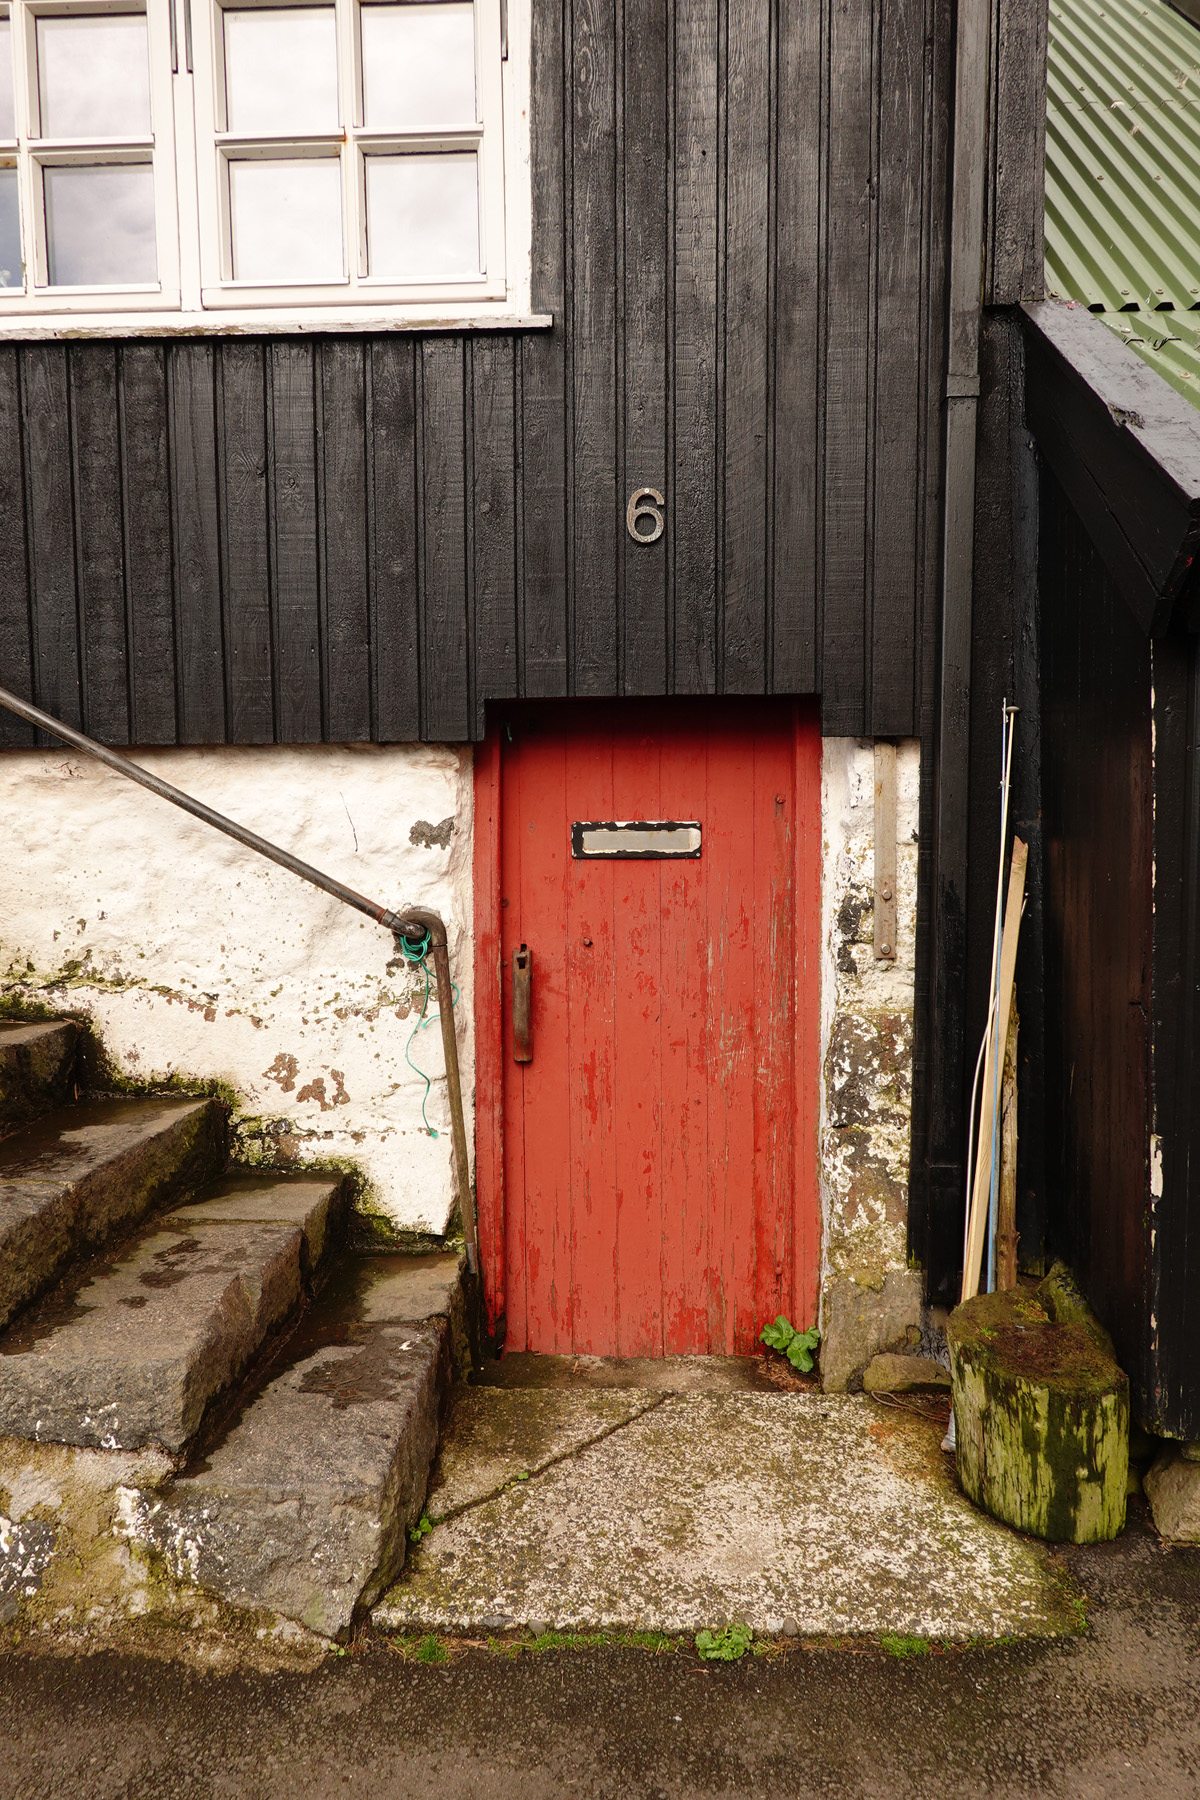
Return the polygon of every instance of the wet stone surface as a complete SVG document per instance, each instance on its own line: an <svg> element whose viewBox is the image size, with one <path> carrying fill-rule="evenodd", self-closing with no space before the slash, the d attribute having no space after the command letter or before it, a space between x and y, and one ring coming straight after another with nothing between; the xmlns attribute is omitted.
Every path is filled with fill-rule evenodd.
<svg viewBox="0 0 1200 1800"><path fill-rule="evenodd" d="M270 1333L296 1307L301 1295L301 1230L288 1224L254 1225L215 1222L191 1229L153 1229L75 1288L57 1294L18 1322L0 1341L0 1434L82 1446L135 1449L152 1443L177 1453L192 1439L210 1403L238 1377Z"/></svg>
<svg viewBox="0 0 1200 1800"><path fill-rule="evenodd" d="M135 1224L171 1191L193 1187L214 1171L220 1159L218 1115L211 1101L169 1099L117 1099L77 1104L25 1127L0 1143L0 1327L62 1271L70 1258Z"/></svg>

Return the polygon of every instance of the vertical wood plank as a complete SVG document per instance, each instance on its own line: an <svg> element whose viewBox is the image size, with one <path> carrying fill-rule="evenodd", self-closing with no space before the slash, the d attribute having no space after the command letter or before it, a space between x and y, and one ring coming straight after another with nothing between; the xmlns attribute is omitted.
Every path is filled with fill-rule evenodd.
<svg viewBox="0 0 1200 1800"><path fill-rule="evenodd" d="M0 653L3 657L4 684L25 698L33 698L33 653L30 586L27 551L23 430L21 414L20 353L14 345L0 349L0 476ZM0 748L27 747L34 743L33 729L7 712L0 715Z"/></svg>
<svg viewBox="0 0 1200 1800"><path fill-rule="evenodd" d="M565 95L569 80L564 22L570 18L568 6L538 5L532 10L532 107L533 283L534 306L553 313L556 328L550 333L530 333L519 341L521 463L519 528L520 588L518 594L519 682L526 695L560 695L568 692L567 566L568 498L572 484L567 419L567 306L566 223L571 157L566 128Z"/></svg>
<svg viewBox="0 0 1200 1800"><path fill-rule="evenodd" d="M559 1212L568 1223L570 1250L570 1346L595 1354L618 1343L619 1292L622 1270L618 1262L618 1098L612 1049L617 1015L622 923L616 901L616 863L576 863L570 856L566 826L573 817L614 818L612 743L598 709L588 709L588 715L565 729L564 788L559 804L556 853L562 855L567 873L569 905L566 921L568 995L570 1023L565 1082L569 1096L570 1158Z"/></svg>
<svg viewBox="0 0 1200 1800"><path fill-rule="evenodd" d="M72 465L76 527L77 582L85 730L102 742L126 745L130 739L129 694L120 472L119 412L116 346L101 344L73 344L69 354L70 401L72 418Z"/></svg>
<svg viewBox="0 0 1200 1800"><path fill-rule="evenodd" d="M818 590L818 509L821 369L819 324L822 316L821 204L825 135L828 123L824 49L827 7L822 3L778 8L778 101L773 146L776 175L774 261L776 304L774 316L772 605L770 627L771 688L775 693L811 693L817 684Z"/></svg>
<svg viewBox="0 0 1200 1800"><path fill-rule="evenodd" d="M877 345L874 363L871 595L869 681L865 730L874 735L899 735L912 726L917 675L914 611L920 507L921 343L912 318L914 297L921 292L923 171L912 149L921 139L925 68L922 0L880 0L879 139L877 231Z"/></svg>
<svg viewBox="0 0 1200 1800"><path fill-rule="evenodd" d="M472 588L473 610L471 639L474 676L473 735L481 739L485 726L485 709L488 699L513 697L517 692L517 537L515 447L515 359L519 351L513 340L490 335L478 337L469 349L472 357L474 565Z"/></svg>
<svg viewBox="0 0 1200 1800"><path fill-rule="evenodd" d="M168 353L175 570L178 740L183 743L219 743L226 739L218 501L218 450L215 417L215 350L206 342L174 343Z"/></svg>
<svg viewBox="0 0 1200 1800"><path fill-rule="evenodd" d="M717 354L719 118L718 87L718 0L679 0L675 9L673 179L674 192L673 391L673 455L668 494L668 553L671 563L671 688L680 694L712 693L716 685L717 552Z"/></svg>
<svg viewBox="0 0 1200 1800"><path fill-rule="evenodd" d="M753 1223L754 1171L755 1010L752 902L756 844L753 792L753 742L730 711L714 711L709 729L706 854L701 860L706 872L712 967L709 1028L713 1057L709 1075L709 1167L708 1343L711 1354L735 1352L739 1285L754 1281L755 1251Z"/></svg>
<svg viewBox="0 0 1200 1800"><path fill-rule="evenodd" d="M468 740L472 725L468 673L468 566L464 440L466 417L463 342L453 338L428 338L420 347L422 409L421 420L423 551L421 570L421 669L422 735L430 739Z"/></svg>
<svg viewBox="0 0 1200 1800"><path fill-rule="evenodd" d="M177 741L176 657L167 376L167 353L160 343L123 343L119 352L121 495L129 642L130 729L133 743L163 746Z"/></svg>
<svg viewBox="0 0 1200 1800"><path fill-rule="evenodd" d="M663 1209L663 1351L669 1355L708 1351L708 1282L710 1226L708 1101L711 1059L708 889L704 853L699 861L671 860L661 864L662 993L672 996L672 1008L662 1036L662 1182L667 1201ZM661 788L664 817L707 819L708 745L706 721L700 707L674 710L661 742Z"/></svg>
<svg viewBox="0 0 1200 1800"><path fill-rule="evenodd" d="M318 742L323 737L319 607L313 345L305 340L273 340L268 349L270 420L269 447L276 731L280 743Z"/></svg>
<svg viewBox="0 0 1200 1800"><path fill-rule="evenodd" d="M617 489L619 368L616 245L617 207L615 0L575 0L573 19L571 269L572 384L571 691L581 695L611 695L618 691L617 547L624 511Z"/></svg>
<svg viewBox="0 0 1200 1800"><path fill-rule="evenodd" d="M383 742L413 740L420 736L419 583L419 519L416 461L417 415L414 366L419 341L396 337L376 339L371 344L367 437L370 493L368 528L372 612L371 629L375 735Z"/></svg>
<svg viewBox="0 0 1200 1800"><path fill-rule="evenodd" d="M870 372L873 326L871 267L876 138L873 75L873 30L871 0L832 0L830 19L830 92L827 194L827 305L825 355L826 383L823 448L825 463L823 628L822 656L823 724L827 732L847 733L862 730L867 625L865 599L868 586L867 491Z"/></svg>
<svg viewBox="0 0 1200 1800"><path fill-rule="evenodd" d="M621 195L623 330L624 440L619 453L623 494L645 485L661 491L670 485L667 479L667 274L669 241L668 196L669 0L626 0L622 8L622 191ZM667 637L668 540L665 535L652 545L636 545L618 519L621 642L619 691L629 694L662 694L668 690Z"/></svg>
<svg viewBox="0 0 1200 1800"><path fill-rule="evenodd" d="M722 498L723 529L721 643L721 689L729 693L763 693L766 688L767 619L767 535L769 506L768 399L770 308L769 232L772 65L771 0L741 0L727 7L724 160L724 358Z"/></svg>
<svg viewBox="0 0 1200 1800"><path fill-rule="evenodd" d="M484 1298L489 1328L495 1334L506 1311L504 1173L504 1056L501 964L502 872L502 736L496 729L479 748L474 759L474 835L473 844L475 1044L475 1148L477 1217Z"/></svg>
<svg viewBox="0 0 1200 1800"><path fill-rule="evenodd" d="M271 743L275 735L271 619L266 394L263 345L229 340L220 349L218 399L222 446L223 562L229 734L231 741L250 744Z"/></svg>
<svg viewBox="0 0 1200 1800"><path fill-rule="evenodd" d="M663 1026L674 1026L677 997L663 995L663 921L661 913L661 873L667 865L654 861L617 861L608 865L613 877L615 986L611 1057L614 1089L611 1128L615 1147L616 1227L616 1343L619 1355L663 1355L664 1199L673 1206L676 1195L664 1196L662 1145ZM601 815L616 818L660 818L677 816L663 805L661 789L661 729L651 725L642 708L631 729L612 708L612 812ZM599 866L583 863L577 866L594 877Z"/></svg>
<svg viewBox="0 0 1200 1800"><path fill-rule="evenodd" d="M366 741L371 737L369 625L366 499L367 474L366 417L363 345L357 338L323 339L317 352L320 381L320 515L324 526L320 536L323 686L325 697L324 734L334 742Z"/></svg>
<svg viewBox="0 0 1200 1800"><path fill-rule="evenodd" d="M71 452L66 347L36 344L22 351L22 394L25 449L29 559L34 621L33 639L36 701L43 709L78 729L83 725L74 543L75 531L71 487Z"/></svg>

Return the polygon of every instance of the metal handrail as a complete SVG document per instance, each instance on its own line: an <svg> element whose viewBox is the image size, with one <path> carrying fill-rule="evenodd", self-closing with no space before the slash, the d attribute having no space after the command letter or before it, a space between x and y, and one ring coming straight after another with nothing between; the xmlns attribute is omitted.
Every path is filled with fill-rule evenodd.
<svg viewBox="0 0 1200 1800"><path fill-rule="evenodd" d="M389 910L201 802L113 750L102 745L1 687L0 706L131 780L362 913L413 947L428 937L428 949L433 953L451 1117L451 1128L468 1264L471 1275L478 1275L479 1261L477 1221L470 1178L453 1008L453 992L445 924L437 914L423 909Z"/></svg>

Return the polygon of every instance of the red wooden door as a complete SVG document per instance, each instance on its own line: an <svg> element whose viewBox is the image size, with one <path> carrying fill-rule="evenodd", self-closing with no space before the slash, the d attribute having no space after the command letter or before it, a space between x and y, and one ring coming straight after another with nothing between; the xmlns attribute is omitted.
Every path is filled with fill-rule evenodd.
<svg viewBox="0 0 1200 1800"><path fill-rule="evenodd" d="M508 707L478 764L477 801L480 1038L478 1054L479 1186L485 1281L492 1313L505 1312L508 1348L634 1356L755 1350L761 1324L784 1311L801 1327L815 1321L819 1247L817 1165L820 861L820 739L814 710L792 701L622 701ZM693 821L700 826L700 856L606 860L573 854L572 826L587 821ZM512 1028L513 951L525 943L532 955L532 1061L515 1061Z"/></svg>

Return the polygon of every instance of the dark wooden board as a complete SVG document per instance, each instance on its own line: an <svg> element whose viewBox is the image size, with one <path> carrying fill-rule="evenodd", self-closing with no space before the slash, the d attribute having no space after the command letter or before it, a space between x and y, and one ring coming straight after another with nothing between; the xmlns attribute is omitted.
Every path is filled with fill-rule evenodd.
<svg viewBox="0 0 1200 1800"><path fill-rule="evenodd" d="M371 706L366 464L367 460L364 347L360 339L346 338L323 341L316 352L319 375L319 515L325 526L320 538L321 648L321 689L324 697L323 736L336 741L360 741L372 738Z"/></svg>
<svg viewBox="0 0 1200 1800"><path fill-rule="evenodd" d="M120 471L118 379L118 349L112 344L73 345L69 364L77 583L85 730L109 743L128 743L130 735L126 602Z"/></svg>
<svg viewBox="0 0 1200 1800"><path fill-rule="evenodd" d="M1 683L24 696L31 692L33 668L24 460L20 452L23 436L20 369L16 356L0 357L0 443L15 448L17 453L0 458L0 640L6 653ZM8 712L0 712L0 748L29 747L35 742L32 728Z"/></svg>
<svg viewBox="0 0 1200 1800"><path fill-rule="evenodd" d="M373 717L376 736L383 742L420 738L419 615L419 503L416 466L417 406L415 357L419 341L396 337L374 341L369 350L369 402L367 411L368 499L368 557L370 576Z"/></svg>
<svg viewBox="0 0 1200 1800"><path fill-rule="evenodd" d="M169 354L170 447L175 565L176 661L170 673L177 695L177 739L183 743L225 742L225 659L222 629L215 379L216 352L210 343L174 345Z"/></svg>
<svg viewBox="0 0 1200 1800"><path fill-rule="evenodd" d="M268 542L267 440L264 351L261 343L232 342L221 347L218 399L221 438L223 449L221 481L224 607L230 739L255 745L274 740L274 712L270 566Z"/></svg>
<svg viewBox="0 0 1200 1800"><path fill-rule="evenodd" d="M167 375L167 352L161 344L137 342L123 345L120 352L121 476L126 596L130 652L130 713L132 741L139 744L171 744L177 740L176 684L173 678L176 656Z"/></svg>
<svg viewBox="0 0 1200 1800"><path fill-rule="evenodd" d="M81 654L77 608L74 518L71 473L68 353L64 346L35 344L21 353L23 428L19 440L25 451L26 527L29 550L28 564L34 625L33 637L35 693L44 710L79 729L82 725Z"/></svg>

